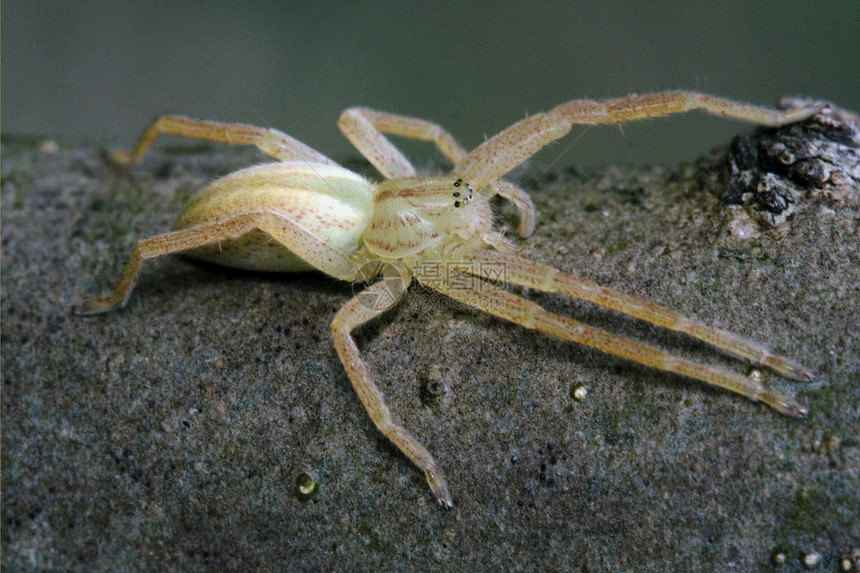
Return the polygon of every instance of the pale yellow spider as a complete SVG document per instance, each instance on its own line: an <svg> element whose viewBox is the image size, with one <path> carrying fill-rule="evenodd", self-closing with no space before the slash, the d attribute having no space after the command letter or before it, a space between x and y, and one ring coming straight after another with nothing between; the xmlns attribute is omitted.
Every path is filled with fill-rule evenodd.
<svg viewBox="0 0 860 573"><path fill-rule="evenodd" d="M332 325L335 348L358 395L376 427L425 472L431 490L443 507L454 505L444 479L427 449L393 420L361 357L350 331L381 314L402 296L413 277L429 288L498 317L649 366L693 378L767 404L783 414L802 417L807 413L792 397L764 388L757 379L682 359L660 350L545 311L542 307L499 286L501 282L576 297L694 337L742 359L764 365L787 377L811 380L809 371L759 345L652 304L517 256L500 231L494 229L489 199L497 194L514 204L520 215L519 234L525 238L534 230L535 208L525 191L500 178L547 144L566 135L574 124L608 124L699 109L762 125L778 126L808 118L818 107L773 111L693 92L668 92L602 101L574 100L516 123L467 153L446 130L428 121L360 108L347 109L338 120L343 133L386 179L375 184L282 132L243 124L225 124L164 115L153 122L132 152L117 152L114 157L123 162L137 162L162 133L235 144L253 144L280 162L248 167L216 181L193 198L176 220L173 231L137 242L114 293L75 308L80 315L104 312L125 305L144 259L187 251L188 255L234 267L271 271L319 270L339 279L358 283L383 273L387 278L372 284L336 312ZM454 165L449 174L423 178L382 133L432 141Z"/></svg>

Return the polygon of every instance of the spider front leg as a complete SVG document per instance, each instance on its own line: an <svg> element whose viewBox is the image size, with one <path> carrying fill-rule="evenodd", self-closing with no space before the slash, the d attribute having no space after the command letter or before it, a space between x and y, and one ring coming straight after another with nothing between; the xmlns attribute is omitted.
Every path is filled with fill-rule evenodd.
<svg viewBox="0 0 860 573"><path fill-rule="evenodd" d="M635 95L610 100L574 100L560 105L547 112L533 115L509 127L471 151L454 169L454 174L477 188L481 188L504 175L552 141L565 136L574 124L592 125L621 123L627 121L669 115L699 109L710 113L756 124L775 127L800 121L809 117L821 109L821 103L781 111L762 108L696 92L668 91L653 94Z"/></svg>
<svg viewBox="0 0 860 573"><path fill-rule="evenodd" d="M462 289L451 286L475 283L467 275L455 269L448 269L448 280L441 280L435 275L423 277L418 273L417 278L424 284L460 302L531 329L537 329L560 338L585 345L650 367L683 375L745 396L754 401L760 401L784 414L803 418L808 412L791 397L765 388L755 379L677 357L659 349L603 331L568 318L549 313L537 304L477 278L478 285L471 289Z"/></svg>
<svg viewBox="0 0 860 573"><path fill-rule="evenodd" d="M429 485L440 504L447 509L454 506L444 478L438 470L434 460L426 448L400 426L394 423L381 393L371 379L362 360L358 349L351 335L351 331L382 313L399 300L408 287L408 278L395 281L380 281L370 286L348 302L338 311L332 323L332 328L336 350L354 388L366 410L376 427L387 437L415 464L424 471ZM367 300L386 300L390 303L381 306L367 304Z"/></svg>
<svg viewBox="0 0 860 573"><path fill-rule="evenodd" d="M351 282L355 276L354 264L347 256L327 244L290 219L271 211L242 213L224 220L208 223L155 236L139 241L134 248L115 291L110 295L96 298L73 309L73 313L85 315L107 312L125 305L133 288L144 260L165 255L179 253L193 248L239 238L257 229L269 235L286 248L309 263L330 275Z"/></svg>
<svg viewBox="0 0 860 573"><path fill-rule="evenodd" d="M125 164L138 162L160 135L167 134L222 143L241 145L255 145L266 154L281 161L303 161L335 165L334 161L298 140L277 130L239 123L224 123L213 121L193 119L181 116L165 115L155 119L144 132L132 151L118 150L111 153L112 158L118 162Z"/></svg>

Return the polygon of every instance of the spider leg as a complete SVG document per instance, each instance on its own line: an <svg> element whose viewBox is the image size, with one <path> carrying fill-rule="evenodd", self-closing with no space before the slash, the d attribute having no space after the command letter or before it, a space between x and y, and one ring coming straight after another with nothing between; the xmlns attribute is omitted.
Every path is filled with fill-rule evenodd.
<svg viewBox="0 0 860 573"><path fill-rule="evenodd" d="M373 110L374 109L356 107L345 110L340 117L338 123L341 130L354 146L387 178L411 177L416 175L416 171L409 161L383 134L391 134L403 137L433 142L439 150L443 154L456 166L468 153L459 145L451 134L438 124L417 118ZM520 213L519 235L524 237L529 236L534 230L535 209L530 198L520 187L506 181L499 181L490 185L491 191L511 202Z"/></svg>
<svg viewBox="0 0 860 573"><path fill-rule="evenodd" d="M549 313L537 304L490 283L477 278L469 282L471 276L449 267L447 281L432 273L426 277L416 274L417 278L424 284L460 302L523 326L545 332L566 340L579 343L650 367L683 375L745 396L754 401L760 401L784 414L799 417L806 416L806 410L795 402L793 398L765 388L756 379L746 377L727 371L676 357L664 351L581 323L569 318ZM457 286L470 284L479 283L473 288L464 289Z"/></svg>
<svg viewBox="0 0 860 573"><path fill-rule="evenodd" d="M113 159L124 164L137 163L161 134L166 134L238 145L255 145L266 154L281 161L304 161L335 165L336 163L324 155L296 139L278 130L239 123L224 123L213 121L193 119L181 116L163 115L155 119L144 132L132 151L118 150L112 153Z"/></svg>
<svg viewBox="0 0 860 573"><path fill-rule="evenodd" d="M388 179L416 176L416 171L409 161L383 134L386 133L419 140L432 141L445 156L455 164L468 154L446 130L437 124L421 119L373 110L368 108L354 107L344 111L339 118L338 124L342 132L359 151Z"/></svg>
<svg viewBox="0 0 860 573"><path fill-rule="evenodd" d="M700 109L710 113L766 126L778 126L804 120L822 108L820 103L782 111L767 109L695 92L668 91L653 94L635 95L610 100L574 100L560 105L547 112L533 115L513 125L486 141L471 152L455 167L454 173L478 189L501 177L549 143L566 135L574 124L608 124L667 115Z"/></svg>
<svg viewBox="0 0 860 573"><path fill-rule="evenodd" d="M485 278L494 279L546 292L556 292L591 302L668 329L681 332L718 348L729 354L767 367L785 376L800 380L812 380L811 374L802 366L775 354L762 345L742 338L729 332L711 327L666 308L574 276L564 274L553 267L526 259L513 254L486 250L463 250L458 256L458 260L470 263L463 269Z"/></svg>
<svg viewBox="0 0 860 573"><path fill-rule="evenodd" d="M169 254L177 253L201 246L238 238L256 229L267 233L293 253L327 274L350 282L356 276L354 265L346 255L333 248L290 219L271 211L244 212L228 219L170 232L141 240L136 244L124 269L117 287L111 295L96 298L73 309L73 313L85 315L106 312L125 305L133 288L142 265L145 260Z"/></svg>
<svg viewBox="0 0 860 573"><path fill-rule="evenodd" d="M415 176L415 170L406 158L384 137L384 133L415 139L434 142L438 149L455 165L468 153L456 141L450 133L437 124L417 118L373 110L368 108L354 107L344 111L337 122L344 134L359 151L384 175L389 178Z"/></svg>
<svg viewBox="0 0 860 573"><path fill-rule="evenodd" d="M363 405L376 427L387 437L415 464L424 471L429 485L440 504L447 509L454 506L444 478L438 470L435 461L425 447L400 426L394 423L381 393L370 377L351 334L352 330L379 315L392 306L404 293L408 285L407 279L398 281L377 281L345 304L337 313L332 324L335 347L350 380ZM388 304L382 305L368 304L367 300L387 300Z"/></svg>

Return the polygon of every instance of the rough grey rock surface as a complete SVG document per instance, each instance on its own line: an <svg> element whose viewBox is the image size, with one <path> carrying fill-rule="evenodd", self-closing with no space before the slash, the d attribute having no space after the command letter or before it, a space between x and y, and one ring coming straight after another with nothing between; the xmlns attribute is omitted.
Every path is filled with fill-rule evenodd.
<svg viewBox="0 0 860 573"><path fill-rule="evenodd" d="M811 369L816 381L801 384L763 371L764 382L792 392L811 411L807 420L792 420L735 395L626 362L482 315L415 287L397 307L357 333L358 344L395 417L428 446L448 479L456 506L447 513L434 503L421 473L376 431L355 395L332 346L328 324L353 287L318 274L282 275L238 272L174 257L148 263L126 309L97 317L71 316L71 305L112 289L134 241L166 230L183 203L212 178L263 159L253 151L202 147L181 153L164 147L130 170L113 168L96 149L6 140L2 155L2 564L10 570L394 570L745 571L767 569L783 558L779 571L802 571L801 557L816 552L825 571L838 570L838 560L860 546L860 328L860 227L856 182L841 195L824 191L843 161L835 156L828 180L804 187L794 181L791 215L769 222L755 210L766 202L720 196L719 171L736 159L723 148L695 165L624 170L545 172L535 165L521 173L540 213L534 237L515 241L525 255L766 343ZM526 294L549 309L705 362L743 372L748 366L701 344L575 300L532 292ZM298 494L295 483L307 472L320 487L309 501ZM500 222L515 229L514 210L500 203ZM766 129L750 136L755 142L779 133ZM584 401L573 398L578 387L588 390Z"/></svg>

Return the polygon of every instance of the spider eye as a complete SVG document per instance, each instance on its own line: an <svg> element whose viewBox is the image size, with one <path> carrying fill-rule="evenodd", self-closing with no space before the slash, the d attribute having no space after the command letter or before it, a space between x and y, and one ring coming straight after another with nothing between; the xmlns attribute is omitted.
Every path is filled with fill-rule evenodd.
<svg viewBox="0 0 860 573"><path fill-rule="evenodd" d="M472 186L467 183L461 179L457 179L454 183L454 187L459 188L465 186L467 192L465 197L462 197L463 194L459 191L455 191L451 194L459 200L454 201L454 207L461 207L467 203L472 200Z"/></svg>
<svg viewBox="0 0 860 573"><path fill-rule="evenodd" d="M472 189L470 184L465 182L461 179L457 179L453 184L455 188L459 188L465 186L467 191L467 195L460 200L456 200L453 207L458 208L467 203L472 199ZM461 191L455 191L452 195L456 198L461 198Z"/></svg>

